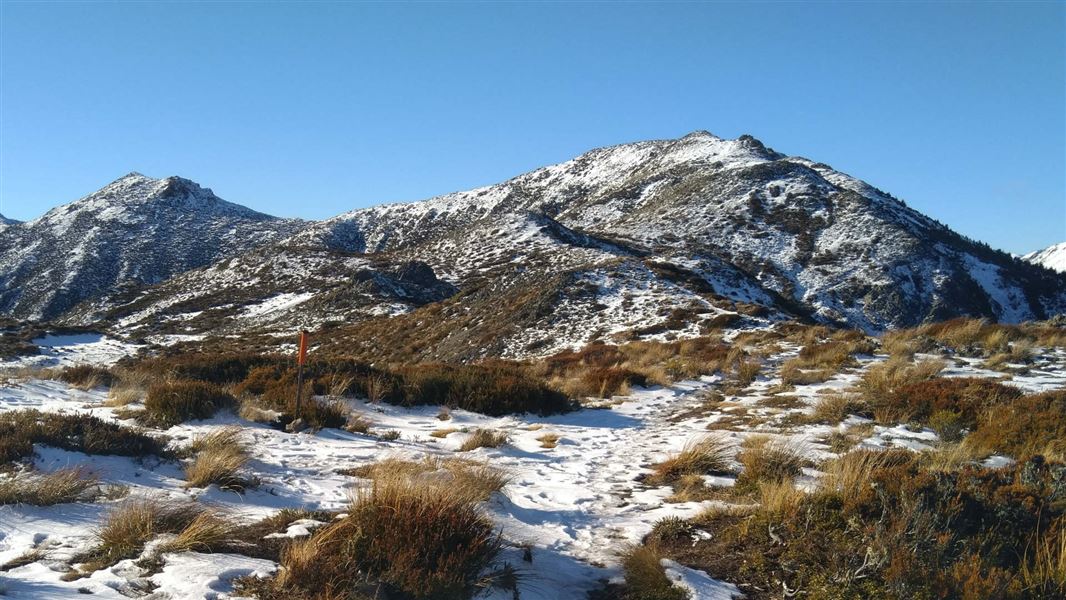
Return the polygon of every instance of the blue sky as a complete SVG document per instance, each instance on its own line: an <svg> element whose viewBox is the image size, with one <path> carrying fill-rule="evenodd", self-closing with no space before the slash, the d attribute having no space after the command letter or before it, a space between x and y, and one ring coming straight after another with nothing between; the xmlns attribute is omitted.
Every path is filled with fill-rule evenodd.
<svg viewBox="0 0 1066 600"><path fill-rule="evenodd" d="M25 3L0 3L0 213L25 220L91 192L129 171L193 178L226 199L274 214L318 219L371 204L416 199L490 183L608 144L678 136L702 128L727 138L749 132L781 152L811 157L868 181L967 235L1014 252L1028 251L1066 239L1066 3L686 3L414 4L298 3Z"/></svg>

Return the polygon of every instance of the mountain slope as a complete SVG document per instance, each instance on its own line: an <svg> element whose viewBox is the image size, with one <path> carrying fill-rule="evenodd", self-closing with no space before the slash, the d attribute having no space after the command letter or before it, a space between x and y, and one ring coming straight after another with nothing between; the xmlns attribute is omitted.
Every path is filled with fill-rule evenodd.
<svg viewBox="0 0 1066 600"><path fill-rule="evenodd" d="M311 225L284 241L240 258L266 275L248 287L230 261L195 271L140 293L135 302L81 308L78 323L101 318L136 330L173 333L242 330L238 315L184 315L167 306L177 294L200 306L207 298L241 296L242 306L263 303L282 294L308 294L298 321L304 325L336 320L348 324L334 335L380 349L400 343L422 358L468 358L545 353L603 338L684 337L728 322L796 318L878 330L968 314L1009 322L1045 317L1066 310L1066 279L962 237L868 184L816 162L775 152L748 135L729 141L700 131L679 139L641 142L594 150L572 160L526 173L503 183L417 202L360 209ZM333 265L315 269L348 278L345 262L357 257L387 272L387 265L419 264L460 293L441 303L396 303L393 296L380 296L381 310L357 309L335 293L336 283L298 282L267 267L285 256L310 255Z"/></svg>
<svg viewBox="0 0 1066 600"><path fill-rule="evenodd" d="M9 226L18 224L20 222L16 220L10 219L1 214L0 215L0 231L2 231Z"/></svg>
<svg viewBox="0 0 1066 600"><path fill-rule="evenodd" d="M1066 273L1066 242L1062 242L1051 246L1042 250L1027 254L1021 258L1032 263L1037 264L1061 273Z"/></svg>
<svg viewBox="0 0 1066 600"><path fill-rule="evenodd" d="M54 318L82 301L112 294L125 286L158 283L180 272L281 239L295 232L304 222L275 218L220 199L209 190L182 178L154 179L132 173L79 200L54 209L35 220L10 225L0 230L0 312L14 317L37 320Z"/></svg>

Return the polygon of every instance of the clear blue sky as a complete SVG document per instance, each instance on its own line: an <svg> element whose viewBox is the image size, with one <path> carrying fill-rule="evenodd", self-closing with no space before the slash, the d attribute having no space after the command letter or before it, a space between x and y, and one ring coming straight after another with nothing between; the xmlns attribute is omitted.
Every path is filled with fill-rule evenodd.
<svg viewBox="0 0 1066 600"><path fill-rule="evenodd" d="M129 171L193 178L225 198L272 214L318 218L382 202L413 200L497 181L607 144L677 136L701 128L729 138L749 132L781 152L811 157L871 182L960 232L1019 253L1066 239L1066 3L1021 3L473 4L235 3L23 3L2 1L0 155L0 213L25 220L84 195Z"/></svg>

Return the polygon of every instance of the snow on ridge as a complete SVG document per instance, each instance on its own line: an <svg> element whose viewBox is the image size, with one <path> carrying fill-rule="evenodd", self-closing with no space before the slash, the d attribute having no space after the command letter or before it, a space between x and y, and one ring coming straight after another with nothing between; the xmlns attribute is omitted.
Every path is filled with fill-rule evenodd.
<svg viewBox="0 0 1066 600"><path fill-rule="evenodd" d="M1037 264L1061 273L1066 273L1066 242L1062 242L1048 247L1044 249L1027 254L1022 257L1026 261Z"/></svg>

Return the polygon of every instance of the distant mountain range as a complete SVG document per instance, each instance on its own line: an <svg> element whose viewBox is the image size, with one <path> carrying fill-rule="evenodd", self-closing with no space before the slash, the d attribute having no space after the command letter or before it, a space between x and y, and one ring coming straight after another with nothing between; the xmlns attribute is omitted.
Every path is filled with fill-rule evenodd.
<svg viewBox="0 0 1066 600"><path fill-rule="evenodd" d="M1061 273L1066 273L1066 242L1062 242L1039 251L1024 255L1023 259L1035 264L1038 264Z"/></svg>
<svg viewBox="0 0 1066 600"><path fill-rule="evenodd" d="M318 223L279 219L225 202L190 181L174 177L158 180L131 173L93 194L32 221L0 228L0 312L11 316L107 327L134 336L274 335L301 327L328 328L355 350L449 359L542 354L600 339L684 337L723 326L798 319L877 330L966 315L1012 322L1066 313L1066 276L965 238L870 185L812 160L778 153L748 135L729 141L701 131L676 139L633 143L594 150L564 163L538 169L499 184L416 202L363 208Z"/></svg>

